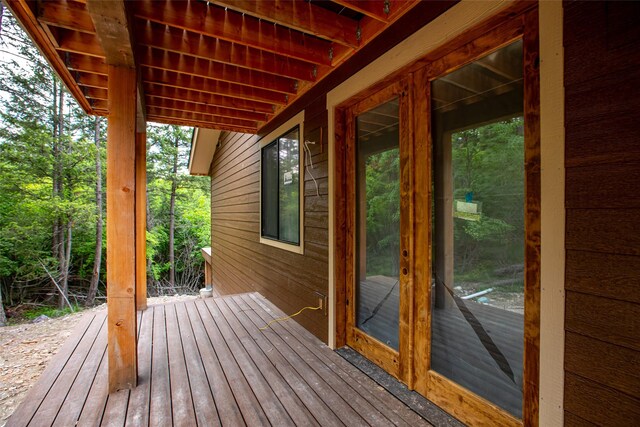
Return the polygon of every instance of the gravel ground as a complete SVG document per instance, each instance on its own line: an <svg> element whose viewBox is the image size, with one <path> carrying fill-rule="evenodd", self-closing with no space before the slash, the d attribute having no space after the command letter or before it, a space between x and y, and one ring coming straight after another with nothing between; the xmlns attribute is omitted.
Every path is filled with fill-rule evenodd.
<svg viewBox="0 0 640 427"><path fill-rule="evenodd" d="M105 304L91 309L38 323L27 323L4 327L0 327L0 427L4 427L8 418L24 398L31 387L37 380L53 356L72 333L81 316L89 311L98 311L107 309ZM148 305L195 299L193 294L148 298Z"/></svg>

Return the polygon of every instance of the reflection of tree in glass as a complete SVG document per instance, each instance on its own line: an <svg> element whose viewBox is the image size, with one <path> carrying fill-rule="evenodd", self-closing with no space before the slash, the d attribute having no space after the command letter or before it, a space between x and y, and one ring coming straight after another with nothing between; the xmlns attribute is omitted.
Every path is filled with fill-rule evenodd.
<svg viewBox="0 0 640 427"><path fill-rule="evenodd" d="M366 163L366 204L367 220L366 224L367 248L367 275L383 275L397 278L399 270L399 234L400 212L399 161L399 150L395 148L368 157Z"/></svg>
<svg viewBox="0 0 640 427"><path fill-rule="evenodd" d="M300 189L299 182L299 147L298 128L279 139L279 202L280 228L279 232L280 240L282 240L294 243L299 243L299 195Z"/></svg>
<svg viewBox="0 0 640 427"><path fill-rule="evenodd" d="M509 267L514 271L519 271L524 258L524 157L523 118L519 117L452 134L452 158L455 200L465 200L472 192L473 202L482 202L482 213L479 221L470 221L459 218L454 219L454 237L455 273L457 281L464 280L487 282L498 280L501 271ZM521 289L522 281L521 277L514 282L521 282L514 287Z"/></svg>

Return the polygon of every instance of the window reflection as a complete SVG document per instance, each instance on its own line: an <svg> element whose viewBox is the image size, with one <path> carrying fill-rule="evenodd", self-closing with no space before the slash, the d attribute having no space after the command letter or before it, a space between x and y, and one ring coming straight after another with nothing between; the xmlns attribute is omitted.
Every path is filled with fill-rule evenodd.
<svg viewBox="0 0 640 427"><path fill-rule="evenodd" d="M522 59L522 43L518 41L459 69L433 81L431 86L434 153L434 217L431 368L520 418L522 411L524 280L524 161Z"/></svg>

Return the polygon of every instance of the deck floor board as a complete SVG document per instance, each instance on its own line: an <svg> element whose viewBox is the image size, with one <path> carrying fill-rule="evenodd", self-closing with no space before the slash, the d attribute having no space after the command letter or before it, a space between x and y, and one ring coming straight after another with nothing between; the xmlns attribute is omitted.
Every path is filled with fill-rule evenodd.
<svg viewBox="0 0 640 427"><path fill-rule="evenodd" d="M7 426L50 426L54 425L105 426L302 425L425 425L429 424L298 325L292 320L276 324L264 331L259 330L266 322L284 314L259 294L244 294L217 298L151 306L139 315L139 386L131 391L125 390L109 395L107 388L106 326L105 313L88 313L67 343L53 359L43 375L8 421Z"/></svg>

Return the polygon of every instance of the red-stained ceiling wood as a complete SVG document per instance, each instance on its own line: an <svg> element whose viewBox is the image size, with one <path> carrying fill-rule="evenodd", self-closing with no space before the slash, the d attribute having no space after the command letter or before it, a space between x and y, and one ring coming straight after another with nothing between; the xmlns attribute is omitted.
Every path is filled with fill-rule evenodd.
<svg viewBox="0 0 640 427"><path fill-rule="evenodd" d="M144 87L146 95L172 100L178 101L182 100L197 104L217 106L225 107L241 111L259 112L270 115L274 115L274 106L268 103L216 94L212 94L193 90L160 85L161 84L155 84L145 81Z"/></svg>
<svg viewBox="0 0 640 427"><path fill-rule="evenodd" d="M137 35L136 39L138 44L177 53L228 64L287 77L300 80L313 81L318 69L322 66L249 47L232 43L228 41L205 36L197 33L169 27L152 22L137 20L136 25Z"/></svg>
<svg viewBox="0 0 640 427"><path fill-rule="evenodd" d="M211 37L254 48L317 64L326 65L331 65L330 50L332 46L330 42L306 35L295 30L255 18L230 9L199 1L176 2L171 0L161 1L140 0L133 3L135 16L139 18Z"/></svg>
<svg viewBox="0 0 640 427"><path fill-rule="evenodd" d="M39 1L37 9L37 18L42 23L53 26L80 32L96 33L95 27L92 19L86 8L85 2L69 1L63 1Z"/></svg>
<svg viewBox="0 0 640 427"><path fill-rule="evenodd" d="M169 71L179 69L181 73L258 88L266 88L287 94L296 94L297 81L293 79L263 72L212 61L162 50L143 47L137 51L138 64L145 67Z"/></svg>
<svg viewBox="0 0 640 427"><path fill-rule="evenodd" d="M359 46L358 31L358 21L335 13L306 1L285 0L275 1L233 0L217 0L213 3L283 26L287 27L343 45L355 48Z"/></svg>
<svg viewBox="0 0 640 427"><path fill-rule="evenodd" d="M385 11L391 5L387 2L381 1L353 0L334 0L334 2L348 8L359 12L365 15L385 23L389 21L389 13Z"/></svg>
<svg viewBox="0 0 640 427"><path fill-rule="evenodd" d="M68 0L50 1L6 0L11 9L87 113L101 115L108 114L108 87L107 64L134 66L139 69L141 109L150 121L255 133L335 70L417 4L417 0L328 0L318 1L274 0L261 1L249 0L183 0L138 0L134 1Z"/></svg>
<svg viewBox="0 0 640 427"><path fill-rule="evenodd" d="M144 81L178 88L189 88L193 90L214 94L223 95L239 98L275 104L286 104L288 100L288 95L270 90L259 88L254 88L242 85L206 78L189 75L171 71L160 70L143 67L141 74Z"/></svg>
<svg viewBox="0 0 640 427"><path fill-rule="evenodd" d="M270 116L265 113L246 111L241 112L235 109L213 105L199 104L187 101L181 101L153 96L154 95L147 95L147 106L151 107L155 107L186 112L192 112L228 118L238 118L249 121L258 122L266 122Z"/></svg>

